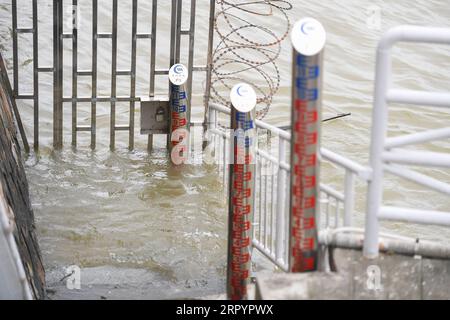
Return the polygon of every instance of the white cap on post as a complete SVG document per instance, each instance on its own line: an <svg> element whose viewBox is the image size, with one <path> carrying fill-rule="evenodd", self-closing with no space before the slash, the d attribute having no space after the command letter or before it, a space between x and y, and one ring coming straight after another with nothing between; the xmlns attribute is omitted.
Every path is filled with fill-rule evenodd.
<svg viewBox="0 0 450 320"><path fill-rule="evenodd" d="M252 111L256 106L257 101L257 97L255 92L253 88L249 84L241 83L234 86L231 91L230 95L230 99L233 106L236 110L240 112L245 113Z"/></svg>
<svg viewBox="0 0 450 320"><path fill-rule="evenodd" d="M319 53L324 48L326 41L326 32L323 26L320 22L313 18L304 18L297 22L294 26L291 35L292 44L297 52L305 56L313 56Z"/></svg>
<svg viewBox="0 0 450 320"><path fill-rule="evenodd" d="M186 83L188 79L189 75L188 69L182 64L174 64L169 71L169 78L170 82L174 85L180 86Z"/></svg>

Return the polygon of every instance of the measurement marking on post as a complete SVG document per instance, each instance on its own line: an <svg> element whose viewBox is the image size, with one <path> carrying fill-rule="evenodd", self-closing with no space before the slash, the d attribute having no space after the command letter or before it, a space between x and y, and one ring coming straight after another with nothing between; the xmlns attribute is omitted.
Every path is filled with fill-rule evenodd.
<svg viewBox="0 0 450 320"><path fill-rule="evenodd" d="M320 90L322 73L323 48L325 44L326 36L325 31L320 23L316 19L306 18L296 24L292 33L292 41L294 48L293 61L294 65L293 82L292 134L291 165L292 169L291 182L290 236L290 272L306 272L316 270L318 261L317 253L318 245L317 222L316 218L319 213L319 154L321 106L321 94Z"/></svg>
<svg viewBox="0 0 450 320"><path fill-rule="evenodd" d="M186 88L186 83L189 77L188 69L183 64L174 64L169 71L170 89L170 141L169 148L172 162L177 165L186 163L188 159L189 139L189 122L188 124L189 115L188 94Z"/></svg>
<svg viewBox="0 0 450 320"><path fill-rule="evenodd" d="M255 140L256 94L252 87L247 84L238 84L231 91L232 108L231 113L231 151L234 157L230 166L229 187L229 231L227 289L229 300L242 300L247 299L247 286L250 282L251 266L252 215L254 211L255 165Z"/></svg>

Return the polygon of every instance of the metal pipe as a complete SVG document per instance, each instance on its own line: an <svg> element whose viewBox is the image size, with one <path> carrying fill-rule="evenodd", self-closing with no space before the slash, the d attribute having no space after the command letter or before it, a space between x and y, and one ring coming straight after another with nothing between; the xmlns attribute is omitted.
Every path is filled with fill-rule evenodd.
<svg viewBox="0 0 450 320"><path fill-rule="evenodd" d="M136 93L136 80L137 58L137 24L138 4L138 0L133 0L132 5L132 37L131 60L130 87L130 97L135 99ZM134 100L130 101L129 114L129 150L134 150L134 140L135 118L135 104Z"/></svg>
<svg viewBox="0 0 450 320"><path fill-rule="evenodd" d="M33 0L32 8L33 14L33 93L34 99L33 103L34 115L34 149L36 152L39 148L39 73L38 68L39 70L38 35L38 7L37 0Z"/></svg>
<svg viewBox="0 0 450 320"><path fill-rule="evenodd" d="M394 165L385 165L384 168L385 171L397 176L411 181L442 193L450 196L450 184L441 181L415 171L402 167Z"/></svg>
<svg viewBox="0 0 450 320"><path fill-rule="evenodd" d="M76 98L78 97L78 26L77 28L78 18L77 10L78 0L72 0L72 62L72 116L72 147L77 147L77 102Z"/></svg>
<svg viewBox="0 0 450 320"><path fill-rule="evenodd" d="M286 140L280 138L279 145L279 156L278 154L279 161L277 183L277 212L276 243L276 260L281 263L285 263L283 258L284 256L285 240L285 236L284 232L285 228L285 197L286 193L285 189L287 177L286 171L282 167L280 164L286 161L287 156L286 153Z"/></svg>
<svg viewBox="0 0 450 320"><path fill-rule="evenodd" d="M378 247L379 251L392 254L393 253L410 256L421 256L422 258L435 259L450 259L450 248L448 245L417 239L401 239L396 236L391 237L391 235L380 233L379 245ZM357 230L346 230L349 228L344 228L336 230L322 230L319 234L319 242L323 245L349 249L360 250L363 248L364 239L363 235L354 234ZM359 233L365 233L364 229L359 230Z"/></svg>
<svg viewBox="0 0 450 320"><path fill-rule="evenodd" d="M378 217L383 199L383 187L384 161L390 160L385 155L383 160L383 155L386 145L386 138L388 118L388 101L401 101L415 104L417 102L441 106L448 105L448 95L438 95L426 93L423 97L414 92L395 91L391 91L392 81L391 82L392 66L391 48L398 42L414 42L447 44L450 43L450 30L441 28L430 28L407 26L399 26L388 31L383 37L379 44L377 52L376 79L374 98L372 138L370 162L373 172L373 176L371 181L369 181L366 220L366 232L364 242L364 256L367 258L375 258L378 256L379 224ZM413 96L415 101L405 96L410 94Z"/></svg>
<svg viewBox="0 0 450 320"><path fill-rule="evenodd" d="M428 224L435 225L450 226L450 212L445 212L405 208L389 207L385 206L380 208L380 211L378 215L379 219L388 220L398 221L409 222L420 224Z"/></svg>
<svg viewBox="0 0 450 320"><path fill-rule="evenodd" d="M188 66L189 74L191 75L188 80L187 87L188 96L188 100L191 101L192 97L192 91L194 60L195 38L196 11L196 0L191 0L190 19L190 28L188 33L189 35L189 47ZM189 113L188 121L191 122L191 113Z"/></svg>
<svg viewBox="0 0 450 320"><path fill-rule="evenodd" d="M117 32L118 12L118 0L113 0L112 11L112 53L111 76L111 93L112 101L111 99L110 130L110 149L113 150L115 149L115 142L116 108L116 103L115 99L117 95L117 62L118 36Z"/></svg>
<svg viewBox="0 0 450 320"><path fill-rule="evenodd" d="M423 91L403 90L389 90L387 93L387 98L388 102L394 103L414 105L421 106L430 106L446 108L450 108L450 93L428 92Z"/></svg>
<svg viewBox="0 0 450 320"><path fill-rule="evenodd" d="M256 130L254 121L256 114L256 94L251 86L244 84L238 84L232 89L231 94L232 107L231 112L231 126L232 130L230 142L230 150L233 156L229 169L229 197L228 246L227 291L228 298L232 300L244 300L248 298L247 286L250 282L251 275L252 217L254 210L255 166L255 146L257 142Z"/></svg>
<svg viewBox="0 0 450 320"><path fill-rule="evenodd" d="M12 0L12 31L13 53L13 89L14 97L16 98L19 94L19 74L18 51L18 17L17 4L17 0Z"/></svg>
<svg viewBox="0 0 450 320"><path fill-rule="evenodd" d="M55 150L62 149L63 139L63 103L62 99L63 95L63 32L63 8L62 1L54 0L53 3L53 62L53 70L54 74L53 78L53 91L54 95L53 104L53 145Z"/></svg>
<svg viewBox="0 0 450 320"><path fill-rule="evenodd" d="M291 272L307 272L317 270L318 262L318 234L317 217L320 213L320 188L319 184L320 176L320 138L323 65L323 51L326 40L326 33L322 25L317 20L310 18L305 18L296 23L292 31L293 57L292 100L292 133L291 152L290 219L289 242L289 268Z"/></svg>
<svg viewBox="0 0 450 320"><path fill-rule="evenodd" d="M418 151L413 151L401 149L394 149L391 151L382 153L381 157L383 161L388 162L392 162L402 164L435 167L450 168L450 155L445 153L430 152Z"/></svg>
<svg viewBox="0 0 450 320"><path fill-rule="evenodd" d="M205 133L206 131L209 119L207 119L208 112L211 93L212 67L213 69L213 56L214 34L215 11L215 7L216 3L215 0L210 0L209 24L208 44L207 55L207 59L206 84L204 98L204 104L205 110L203 124L204 128Z"/></svg>
<svg viewBox="0 0 450 320"><path fill-rule="evenodd" d="M97 103L95 100L97 97L97 73L98 67L97 63L98 47L98 0L93 0L92 6L93 10L92 21L92 80L92 91L91 112L91 148L93 151L96 147L96 141L97 107Z"/></svg>
<svg viewBox="0 0 450 320"><path fill-rule="evenodd" d="M345 190L344 213L344 226L346 227L350 227L352 226L352 222L355 200L355 179L354 175L351 171L347 170L346 169L345 180Z"/></svg>

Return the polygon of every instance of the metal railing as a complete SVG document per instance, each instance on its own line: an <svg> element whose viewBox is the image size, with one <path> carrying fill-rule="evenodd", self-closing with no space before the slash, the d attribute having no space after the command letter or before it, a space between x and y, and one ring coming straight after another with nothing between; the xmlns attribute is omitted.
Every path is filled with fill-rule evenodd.
<svg viewBox="0 0 450 320"><path fill-rule="evenodd" d="M342 184L343 193L328 185L321 183L320 188L321 193L319 221L320 241L328 244L332 236L339 243L364 249L365 256L369 258L377 257L380 247L395 249L402 253L448 257L448 248L435 243L408 238L379 232L379 220L391 220L432 225L450 226L450 213L407 208L386 207L382 205L383 177L386 172L417 183L430 189L450 196L450 185L444 182L399 165L450 168L450 158L449 154L406 150L399 148L450 137L450 128L444 128L392 138L385 138L387 134L387 103L403 103L448 108L450 107L450 93L434 93L394 90L390 89L390 48L396 43L402 41L450 44L450 30L413 27L400 27L389 31L381 42L378 53L377 74L373 120L371 159L368 168L325 148L321 148L322 163L328 162L338 169L344 170L345 174ZM288 160L291 140L290 133L267 123L256 120L257 134L259 140L256 150L256 177L253 246L271 261L274 265L287 272L289 268L288 254L287 250L289 233L288 225L289 213L289 179L291 172L291 166ZM226 190L228 190L229 139L230 135L228 131L230 110L222 105L211 103L209 107L209 122L208 133L211 147L215 152L215 159ZM355 187L358 179L368 186L365 229L358 229L354 227L353 219L355 211ZM345 233L361 234L363 238L347 237ZM340 232L342 236L335 237Z"/></svg>
<svg viewBox="0 0 450 320"><path fill-rule="evenodd" d="M2 186L0 183L0 252L1 256L0 263L0 275L1 279L0 294L0 299L17 299L32 300L33 298L20 255L14 236L14 228L8 217L13 215L8 212L9 208L4 202L4 198Z"/></svg>
<svg viewBox="0 0 450 320"><path fill-rule="evenodd" d="M388 114L388 103L399 103L413 105L450 108L450 93L424 92L393 89L391 79L392 71L391 50L396 43L405 42L442 44L450 45L450 29L401 26L390 30L383 38L379 44L377 56L377 68L373 121L371 155L370 165L373 170L373 179L369 183L364 251L367 257L377 257L379 249L379 220L390 220L423 224L450 226L450 212L440 212L408 208L388 207L383 205L383 177L386 172L414 182L433 190L450 196L450 184L438 180L400 165L411 165L425 167L435 167L450 168L450 154L419 151L413 151L399 148L450 137L450 128L437 129L393 138L387 138Z"/></svg>
<svg viewBox="0 0 450 320"><path fill-rule="evenodd" d="M126 70L118 70L118 53L123 45L118 38L118 28L119 0L112 0L111 30L107 32L99 32L99 0L92 0L91 11L84 19L89 19L92 28L84 28L78 10L81 2L77 0L54 0L50 9L40 7L38 0L32 0L32 25L28 27L18 27L20 9L17 0L12 0L13 85L13 92L16 100L33 100L33 144L36 151L39 147L40 120L41 100L39 94L39 87L42 82L42 74L53 74L53 146L59 150L63 145L64 130L63 117L65 104L71 104L71 144L76 147L78 134L82 132L91 132L91 148L95 150L97 139L97 104L102 103L110 103L110 148L114 149L116 142L116 133L120 131L129 133L128 147L133 150L135 142L135 115L136 105L141 99L136 93L137 84L137 59L138 49L143 41L150 41L150 52L149 56L150 66L147 85L149 98L155 96L156 76L167 75L171 66L179 62L182 54L181 43L183 35L188 38L187 55L186 60L190 75L195 72L206 73L206 96L209 97L210 75L215 7L215 0L201 0L201 6L210 6L209 29L209 47L205 56L209 64L201 66L194 65L197 0L190 0L190 16L189 29L182 29L182 20L183 0L171 0L171 27L167 35L157 31L157 17L160 5L157 0L151 0L151 13L146 21L152 30L148 33L139 33L138 13L142 2L138 0L132 0L129 5L130 9L131 32L130 63ZM33 65L32 74L26 76L32 78L33 93L25 93L20 90L21 76L19 60L20 52L23 48L19 46L19 35L30 34L32 38L32 57ZM104 97L99 93L99 66L98 57L103 53L99 41L110 41L111 48L107 54L111 56L111 74L110 93ZM39 20L44 10L52 10L53 42L51 47L39 50L40 29L45 21ZM92 56L91 67L87 70L79 69L80 40L83 32L90 32ZM157 37L170 38L170 64L166 67L158 66L156 58ZM62 95L66 84L64 78L64 62L67 58L66 45L71 44L71 77L72 83L70 95ZM80 103L90 103L90 125L80 127L77 112ZM118 103L129 103L128 124L123 126L117 125L116 112ZM129 95L118 95L118 80L122 78L130 79ZM78 82L88 80L93 90L89 96L81 96L78 87ZM53 66L42 66L38 58L44 54L53 56ZM191 100L193 77L190 76L186 87ZM71 17L69 22L64 19L66 10L70 9ZM153 140L149 135L149 145ZM169 84L167 79L167 89Z"/></svg>
<svg viewBox="0 0 450 320"><path fill-rule="evenodd" d="M256 149L256 178L253 246L274 264L282 270L289 272L288 258L289 210L290 193L289 195L291 166L289 160L291 133L280 129L263 121L255 120L259 142ZM371 177L371 170L353 161L322 147L321 154L324 161L329 161L346 172L343 184L343 193L325 184L321 184L321 214L319 218L321 229L344 227L351 227L355 201L355 182L357 178L367 182ZM228 190L228 166L230 159L229 143L230 135L228 130L230 109L226 107L212 102L209 107L209 115L210 123L208 131L211 149L215 150L214 156L220 176L223 180L224 190Z"/></svg>

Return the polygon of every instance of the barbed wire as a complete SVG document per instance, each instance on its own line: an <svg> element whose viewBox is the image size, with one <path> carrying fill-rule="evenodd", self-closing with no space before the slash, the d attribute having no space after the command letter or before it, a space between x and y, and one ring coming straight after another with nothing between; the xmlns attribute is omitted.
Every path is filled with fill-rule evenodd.
<svg viewBox="0 0 450 320"><path fill-rule="evenodd" d="M228 93L237 82L244 82L253 86L258 94L257 107L257 118L262 119L267 115L273 100L273 96L278 92L281 80L280 71L276 63L281 51L281 43L289 34L291 23L286 12L292 9L291 1L285 0L255 0L251 1L239 0L216 0L220 7L215 18L215 31L220 39L213 53L213 61L211 87L212 92L211 97L212 101L231 107ZM262 21L256 22L259 18L266 18L267 25L263 25ZM275 21L277 29L282 30L280 35L273 28Z"/></svg>

